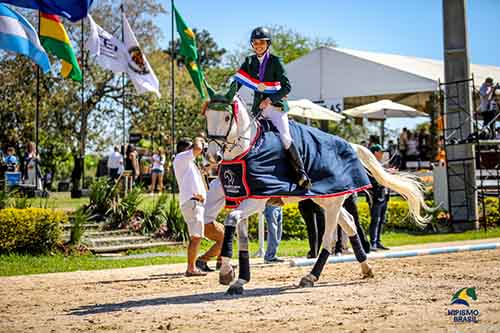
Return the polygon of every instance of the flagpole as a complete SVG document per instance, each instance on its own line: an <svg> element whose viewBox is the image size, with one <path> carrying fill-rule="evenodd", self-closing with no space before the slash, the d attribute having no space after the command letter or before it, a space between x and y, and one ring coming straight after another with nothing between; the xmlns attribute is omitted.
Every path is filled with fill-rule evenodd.
<svg viewBox="0 0 500 333"><path fill-rule="evenodd" d="M85 165L84 161L85 155L85 134L87 125L85 119L85 111L86 113L84 96L85 84L85 63L84 40L84 33L85 29L84 22L84 18L81 21L81 71L82 75L81 92L81 124L82 128L81 131L80 154L81 170L81 174L82 190L85 186Z"/></svg>
<svg viewBox="0 0 500 333"><path fill-rule="evenodd" d="M126 136L126 111L125 84L125 73L122 73L122 114L123 136L123 153L125 158L126 146L126 141L127 143ZM120 6L121 14L122 40L123 43L124 41L124 24L123 15L124 11L123 2Z"/></svg>
<svg viewBox="0 0 500 333"><path fill-rule="evenodd" d="M175 126L175 69L174 59L175 55L175 51L174 28L174 0L171 0L171 26L172 24L171 33L171 92L171 98L172 120L171 129L172 151L172 157L175 153L175 147L176 145L175 134L176 129ZM174 194L175 188L175 177L172 177L172 195ZM172 167L172 173L174 172Z"/></svg>
<svg viewBox="0 0 500 333"><path fill-rule="evenodd" d="M39 120L40 98L41 100L40 91L40 67L41 66L37 65L37 77L36 96L36 100L35 123L35 156L33 157L35 162L35 197L38 183L38 162L37 155L39 155ZM40 11L38 11L38 38L40 34L41 19L40 15Z"/></svg>

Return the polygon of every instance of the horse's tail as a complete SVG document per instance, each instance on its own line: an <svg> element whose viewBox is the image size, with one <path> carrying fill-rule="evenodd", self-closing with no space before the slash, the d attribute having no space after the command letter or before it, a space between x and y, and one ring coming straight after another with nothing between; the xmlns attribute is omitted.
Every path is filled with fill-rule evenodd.
<svg viewBox="0 0 500 333"><path fill-rule="evenodd" d="M423 227L431 220L429 215L422 216L421 211L422 207L427 213L433 210L425 204L422 185L413 175L402 173L388 173L381 165L368 148L355 144L351 144L355 150L358 157L363 165L376 180L377 182L386 187L397 192L405 198L408 202L410 213L417 225Z"/></svg>

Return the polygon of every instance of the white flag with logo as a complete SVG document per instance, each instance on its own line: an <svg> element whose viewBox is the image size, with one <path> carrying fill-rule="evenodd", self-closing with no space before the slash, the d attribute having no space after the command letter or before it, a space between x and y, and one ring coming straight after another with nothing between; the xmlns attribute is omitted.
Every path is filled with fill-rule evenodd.
<svg viewBox="0 0 500 333"><path fill-rule="evenodd" d="M122 41L121 41L106 31L102 27L98 26L89 14L87 17L90 22L90 36L86 43L86 48L90 51L90 55L93 56L98 64L105 69L110 70L116 73L128 72L128 54L125 46Z"/></svg>
<svg viewBox="0 0 500 333"><path fill-rule="evenodd" d="M131 28L125 15L123 13L124 31L124 43L127 51L128 59L128 73L136 89L139 93L154 92L160 97L159 86L159 82L148 61L143 53Z"/></svg>

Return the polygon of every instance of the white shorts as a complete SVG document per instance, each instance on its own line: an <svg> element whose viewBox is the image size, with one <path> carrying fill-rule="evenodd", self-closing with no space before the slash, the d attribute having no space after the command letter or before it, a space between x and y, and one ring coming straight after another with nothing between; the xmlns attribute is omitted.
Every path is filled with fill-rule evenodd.
<svg viewBox="0 0 500 333"><path fill-rule="evenodd" d="M204 208L203 203L191 199L182 204L181 209L182 214L187 225L190 237L200 237L200 238L204 236Z"/></svg>

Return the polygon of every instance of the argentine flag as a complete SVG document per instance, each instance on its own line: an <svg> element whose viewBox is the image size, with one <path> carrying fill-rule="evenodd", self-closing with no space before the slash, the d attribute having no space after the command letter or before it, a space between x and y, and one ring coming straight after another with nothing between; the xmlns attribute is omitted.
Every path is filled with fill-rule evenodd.
<svg viewBox="0 0 500 333"><path fill-rule="evenodd" d="M31 59L40 66L44 73L48 72L51 66L48 57L39 40L37 32L29 22L22 16L4 5L0 4L0 49L4 49L13 52L25 55Z"/></svg>

